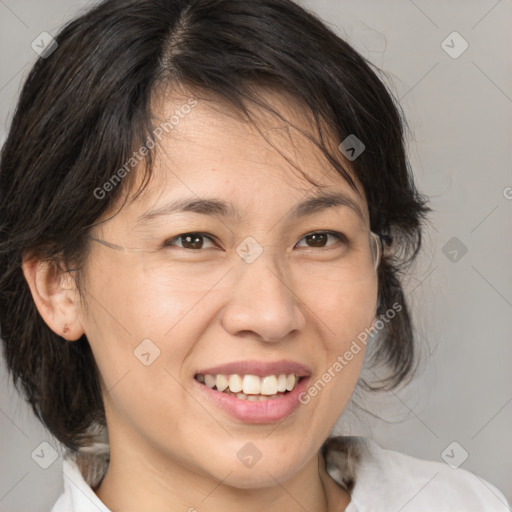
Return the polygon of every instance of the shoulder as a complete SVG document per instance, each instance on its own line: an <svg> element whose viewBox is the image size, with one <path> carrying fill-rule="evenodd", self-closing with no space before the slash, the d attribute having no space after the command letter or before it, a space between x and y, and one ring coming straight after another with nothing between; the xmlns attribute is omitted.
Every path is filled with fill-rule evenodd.
<svg viewBox="0 0 512 512"><path fill-rule="evenodd" d="M326 441L323 448L326 458L327 470L336 481L350 490L352 497L351 507L346 512L384 511L389 510L451 512L455 510L459 512L511 512L504 495L493 485L470 472L460 468L454 469L443 462L423 460L392 450L384 449L372 440L361 437L335 437Z"/></svg>
<svg viewBox="0 0 512 512"><path fill-rule="evenodd" d="M101 443L96 443L90 452L79 457L75 456L69 456L64 458L63 463L63 484L64 490L52 507L51 512L111 512L94 492L93 487L100 481L104 471L106 456L105 444Z"/></svg>

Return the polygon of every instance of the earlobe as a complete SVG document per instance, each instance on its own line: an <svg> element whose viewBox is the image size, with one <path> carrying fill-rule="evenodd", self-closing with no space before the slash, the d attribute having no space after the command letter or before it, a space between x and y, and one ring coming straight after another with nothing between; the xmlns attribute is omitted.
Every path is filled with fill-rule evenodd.
<svg viewBox="0 0 512 512"><path fill-rule="evenodd" d="M79 317L79 304L77 299L78 295L75 282L71 274L58 268L55 264L44 260L23 258L22 269L32 295L35 304L41 316L50 329L60 336L69 341L77 340L85 333Z"/></svg>

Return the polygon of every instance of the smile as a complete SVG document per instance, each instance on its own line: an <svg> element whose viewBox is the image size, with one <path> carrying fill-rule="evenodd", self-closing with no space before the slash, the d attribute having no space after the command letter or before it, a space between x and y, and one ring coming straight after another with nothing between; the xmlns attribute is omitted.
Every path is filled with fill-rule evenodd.
<svg viewBox="0 0 512 512"><path fill-rule="evenodd" d="M234 361L206 368L199 368L195 370L193 382L194 387L210 404L223 413L227 413L230 417L246 423L270 423L280 421L293 413L301 404L299 397L306 388L313 371L305 364L291 360L266 361L254 360Z"/></svg>
<svg viewBox="0 0 512 512"><path fill-rule="evenodd" d="M205 384L208 388L216 390L220 392L234 396L238 399L252 401L262 401L279 398L294 390L297 385L303 377L298 376L292 373L288 374L281 373L277 375L269 375L261 377L249 374L245 375L233 374L229 375L219 374L215 375L207 374L196 374L195 379L199 382Z"/></svg>

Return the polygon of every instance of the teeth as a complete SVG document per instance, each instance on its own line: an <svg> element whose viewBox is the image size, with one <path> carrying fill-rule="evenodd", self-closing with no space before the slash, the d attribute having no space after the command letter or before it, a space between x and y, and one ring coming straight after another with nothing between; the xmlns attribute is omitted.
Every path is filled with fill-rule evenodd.
<svg viewBox="0 0 512 512"><path fill-rule="evenodd" d="M217 375L215 383L216 383L217 390L222 392L223 391L228 387L229 383L228 379L223 375Z"/></svg>
<svg viewBox="0 0 512 512"><path fill-rule="evenodd" d="M277 379L277 390L278 392L282 392L286 391L287 378L285 374L280 374Z"/></svg>
<svg viewBox="0 0 512 512"><path fill-rule="evenodd" d="M251 394L253 395L260 394L261 386L261 382L259 377L252 375L245 375L243 379L243 392L246 394Z"/></svg>
<svg viewBox="0 0 512 512"><path fill-rule="evenodd" d="M277 378L273 375L265 377L261 380L261 389L260 393L263 395L275 395L277 392Z"/></svg>
<svg viewBox="0 0 512 512"><path fill-rule="evenodd" d="M235 393L241 392L243 388L243 383L242 378L237 374L233 374L235 375L230 375L229 380L229 387L232 392Z"/></svg>
<svg viewBox="0 0 512 512"><path fill-rule="evenodd" d="M287 377L286 389L289 391L293 390L296 384L296 378L294 374L288 374Z"/></svg>
<svg viewBox="0 0 512 512"><path fill-rule="evenodd" d="M238 374L226 375L222 375L198 374L196 379L211 388L215 388L221 392L225 392L236 395L237 397L253 401L275 396L286 391L292 391L295 387L299 379L295 374L288 374L270 375L261 378L257 376L249 374L244 376Z"/></svg>
<svg viewBox="0 0 512 512"><path fill-rule="evenodd" d="M206 374L208 375L205 375L205 383L208 387L212 388L215 386L216 382L216 380L214 376L210 375Z"/></svg>

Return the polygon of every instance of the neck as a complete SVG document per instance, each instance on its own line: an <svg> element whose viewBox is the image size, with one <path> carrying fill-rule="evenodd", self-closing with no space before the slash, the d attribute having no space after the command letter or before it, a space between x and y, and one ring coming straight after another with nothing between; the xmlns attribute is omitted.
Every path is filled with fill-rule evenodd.
<svg viewBox="0 0 512 512"><path fill-rule="evenodd" d="M95 491L102 502L111 510L122 510L126 512L149 510L153 512L170 512L174 511L205 512L222 510L226 512L258 512L262 510L273 512L285 510L289 512L302 512L306 510L313 512L335 512L344 511L350 500L350 494L340 487L328 474L325 467L325 461L320 453L307 462L291 479L280 482L273 478L273 483L265 487L249 488L241 488L230 485L230 474L220 481L206 474L201 474L175 461L171 461L160 454L146 450L138 452L132 449L133 443L120 443L110 440L110 463L106 474L99 486ZM145 457L139 456L145 452Z"/></svg>

